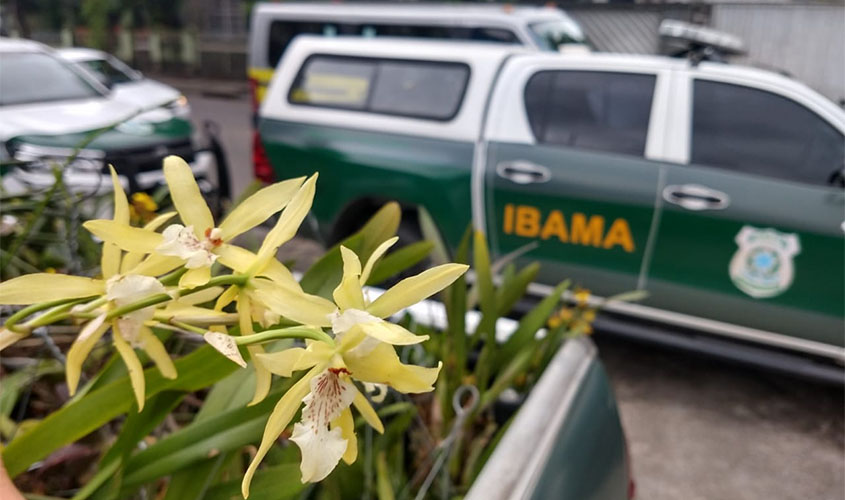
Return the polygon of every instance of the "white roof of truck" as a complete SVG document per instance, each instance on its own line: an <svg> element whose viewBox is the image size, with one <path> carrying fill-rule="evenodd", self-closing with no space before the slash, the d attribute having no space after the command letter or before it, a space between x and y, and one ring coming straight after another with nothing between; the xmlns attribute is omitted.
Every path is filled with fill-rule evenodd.
<svg viewBox="0 0 845 500"><path fill-rule="evenodd" d="M508 5L465 5L443 4L363 4L359 3L349 4L327 3L259 3L256 7L255 16L287 17L292 18L318 17L322 20L341 17L352 19L381 20L394 18L427 20L432 19L457 20L456 24L460 24L462 18L467 20L492 19L500 19L509 17L536 20L561 17L564 12L554 7L516 7Z"/></svg>

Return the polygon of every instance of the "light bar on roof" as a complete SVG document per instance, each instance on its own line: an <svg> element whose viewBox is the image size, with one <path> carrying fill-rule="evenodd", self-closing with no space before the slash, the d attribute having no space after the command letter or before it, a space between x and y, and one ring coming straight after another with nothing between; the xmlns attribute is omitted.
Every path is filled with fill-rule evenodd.
<svg viewBox="0 0 845 500"><path fill-rule="evenodd" d="M659 29L659 33L661 37L668 38L687 43L707 47L711 47L725 54L741 54L745 52L745 48L742 39L734 35L709 28L676 20L667 19L661 22Z"/></svg>

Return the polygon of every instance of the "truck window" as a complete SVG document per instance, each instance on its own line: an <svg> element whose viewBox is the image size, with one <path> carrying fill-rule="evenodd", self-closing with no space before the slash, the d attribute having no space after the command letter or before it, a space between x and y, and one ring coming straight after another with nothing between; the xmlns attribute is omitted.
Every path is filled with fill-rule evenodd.
<svg viewBox="0 0 845 500"><path fill-rule="evenodd" d="M449 120L456 115L460 107L469 77L469 66L459 63L313 55L306 60L299 72L288 94L288 101L293 104L365 111L379 114L404 116L436 120Z"/></svg>
<svg viewBox="0 0 845 500"><path fill-rule="evenodd" d="M67 64L50 55L38 52L17 53L0 53L0 106L52 101L81 99L103 97L99 90L90 84ZM38 84L33 85L33 78L37 74Z"/></svg>
<svg viewBox="0 0 845 500"><path fill-rule="evenodd" d="M567 71L541 71L532 76L526 85L524 96L527 116L536 140L541 143L614 153L640 156L644 154L655 81L655 76L651 75L607 72Z"/></svg>
<svg viewBox="0 0 845 500"><path fill-rule="evenodd" d="M338 23L303 21L273 21L270 26L268 48L267 53L268 57L267 66L275 68L290 42L299 34L308 34L328 36L347 35L360 35L360 26L349 23Z"/></svg>
<svg viewBox="0 0 845 500"><path fill-rule="evenodd" d="M362 33L366 36L382 36L439 39L466 40L512 44L521 44L514 32L502 28L484 27L478 26L474 27L435 25L369 24L364 26Z"/></svg>
<svg viewBox="0 0 845 500"><path fill-rule="evenodd" d="M370 37L381 36L438 39L466 40L514 44L522 44L516 35L508 29L478 26L474 27L435 25L377 24L370 23L362 25L350 23L303 21L288 21L276 20L270 25L267 55L267 67L275 67L293 38L300 34L307 34L329 36L345 35Z"/></svg>
<svg viewBox="0 0 845 500"><path fill-rule="evenodd" d="M825 120L805 107L785 97L765 91L743 86L697 79L694 83L691 153L691 162L746 173L761 175L812 184L826 185L831 174L842 168L845 157L845 137Z"/></svg>

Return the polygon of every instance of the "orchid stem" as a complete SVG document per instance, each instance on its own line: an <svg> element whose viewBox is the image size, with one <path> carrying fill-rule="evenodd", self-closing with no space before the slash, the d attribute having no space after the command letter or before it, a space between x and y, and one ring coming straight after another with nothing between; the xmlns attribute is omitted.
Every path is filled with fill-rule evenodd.
<svg viewBox="0 0 845 500"><path fill-rule="evenodd" d="M77 304L85 301L88 298L80 299L61 299L34 304L19 310L7 319L4 325L8 329L19 333L23 333L17 325L21 320L35 313L47 309L58 307L53 311L46 313L40 319L52 314L60 310L63 312ZM25 325L24 328L27 331L33 327L38 325Z"/></svg>
<svg viewBox="0 0 845 500"><path fill-rule="evenodd" d="M207 330L179 321L170 321L171 324L181 329L194 333L201 335L205 334Z"/></svg>
<svg viewBox="0 0 845 500"><path fill-rule="evenodd" d="M173 299L172 295L165 293L160 293L124 306L113 309L106 316L107 321L147 307L153 306ZM179 296L186 296L213 287L223 285L235 285L240 287L245 286L249 278L249 275L226 275L214 277L205 284L188 290L179 290Z"/></svg>
<svg viewBox="0 0 845 500"><path fill-rule="evenodd" d="M325 342L334 346L334 340L328 335L320 330L303 327L291 327L281 329L267 330L262 332L249 335L233 337L236 345L250 345L273 340L286 339L310 339Z"/></svg>

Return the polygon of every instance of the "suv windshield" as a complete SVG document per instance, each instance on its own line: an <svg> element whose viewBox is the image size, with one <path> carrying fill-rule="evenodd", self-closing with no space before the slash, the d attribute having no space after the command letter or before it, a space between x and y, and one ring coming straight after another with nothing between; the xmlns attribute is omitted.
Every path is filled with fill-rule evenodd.
<svg viewBox="0 0 845 500"><path fill-rule="evenodd" d="M542 49L557 51L562 46L568 44L573 44L588 45L588 42L580 28L574 21L566 19L537 22L529 24L529 30L532 36Z"/></svg>
<svg viewBox="0 0 845 500"><path fill-rule="evenodd" d="M48 54L33 52L31 53L0 53L0 106L49 101L78 99L103 96L97 89L65 64ZM38 84L33 86L33 79L37 79Z"/></svg>
<svg viewBox="0 0 845 500"><path fill-rule="evenodd" d="M119 84L133 81L137 79L130 68L117 61L102 59L82 61L79 64L95 74L99 80L107 85Z"/></svg>

